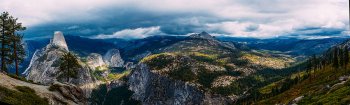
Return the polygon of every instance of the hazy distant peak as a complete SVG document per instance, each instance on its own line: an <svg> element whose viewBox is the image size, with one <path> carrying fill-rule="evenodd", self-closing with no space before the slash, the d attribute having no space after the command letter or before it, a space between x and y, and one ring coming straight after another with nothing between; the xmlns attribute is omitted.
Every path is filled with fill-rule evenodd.
<svg viewBox="0 0 350 105"><path fill-rule="evenodd" d="M210 34L204 31L203 31L199 34L201 35L212 36Z"/></svg>
<svg viewBox="0 0 350 105"><path fill-rule="evenodd" d="M214 36L212 36L208 33L204 31L203 32L190 35L189 37L191 38L195 38L208 39L214 39Z"/></svg>

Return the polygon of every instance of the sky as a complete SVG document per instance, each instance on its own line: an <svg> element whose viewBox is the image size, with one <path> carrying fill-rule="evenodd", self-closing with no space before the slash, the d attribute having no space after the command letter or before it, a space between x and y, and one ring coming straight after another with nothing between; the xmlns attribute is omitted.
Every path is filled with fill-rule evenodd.
<svg viewBox="0 0 350 105"><path fill-rule="evenodd" d="M26 38L39 37L47 37L53 34L54 31L61 31L65 34L72 35L77 35L85 37L102 39L115 38L135 39L158 35L187 35L204 31L216 36L244 37L263 38L288 37L319 38L349 36L349 0L0 0L0 11L7 11L12 15L20 20L27 29L24 33Z"/></svg>

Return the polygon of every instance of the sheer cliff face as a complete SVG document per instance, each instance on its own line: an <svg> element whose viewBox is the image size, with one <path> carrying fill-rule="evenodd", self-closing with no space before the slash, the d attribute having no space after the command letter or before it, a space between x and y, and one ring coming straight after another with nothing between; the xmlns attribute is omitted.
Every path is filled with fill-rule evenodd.
<svg viewBox="0 0 350 105"><path fill-rule="evenodd" d="M128 82L129 86L129 90L134 91L133 98L142 102L143 104L148 105L170 105L191 104L198 104L202 103L204 96L204 94L193 86L184 82L172 80L164 76L159 75L151 72L145 64L140 64L133 72L130 76Z"/></svg>
<svg viewBox="0 0 350 105"><path fill-rule="evenodd" d="M57 46L64 49L68 51L68 47L66 43L65 39L62 32L58 31L57 30L54 34L51 44L55 46Z"/></svg>
<svg viewBox="0 0 350 105"><path fill-rule="evenodd" d="M167 76L159 74L159 72L150 70L146 64L139 63L137 66L129 77L128 82L129 90L134 91L133 98L142 102L142 104L147 105L197 105L201 104L208 105L219 103L223 105L228 105L233 103L238 97L234 95L227 97L221 95L213 94L210 92L205 91L199 88L197 84L195 84L178 80L172 79Z"/></svg>
<svg viewBox="0 0 350 105"><path fill-rule="evenodd" d="M103 59L105 63L111 67L122 67L124 66L124 62L120 55L120 53L118 49L113 49L109 50L104 56Z"/></svg>
<svg viewBox="0 0 350 105"><path fill-rule="evenodd" d="M69 51L64 48L58 47L53 46L52 43L50 43L44 48L35 52L35 53L28 68L26 69L25 73L27 73L27 77L25 77L29 80L34 80L32 81L37 82L43 84L48 84L53 83L60 72L59 71L59 61L61 56L65 53Z"/></svg>
<svg viewBox="0 0 350 105"><path fill-rule="evenodd" d="M91 69L95 69L97 67L105 65L105 64L103 60L101 55L96 53L94 53L90 54L87 58L87 63L88 65Z"/></svg>

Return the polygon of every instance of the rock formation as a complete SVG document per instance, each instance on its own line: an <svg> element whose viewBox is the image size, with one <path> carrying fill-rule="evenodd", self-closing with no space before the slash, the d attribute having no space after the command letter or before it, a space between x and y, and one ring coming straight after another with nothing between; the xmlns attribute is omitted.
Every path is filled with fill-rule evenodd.
<svg viewBox="0 0 350 105"><path fill-rule="evenodd" d="M34 90L36 94L43 98L47 98L50 105L84 105L88 104L87 100L84 96L83 98L84 92L78 87L73 85L58 83L56 82L54 83L56 87L52 88L50 86L46 86L35 84L30 83L16 79L10 77L2 73L0 73L0 86L5 87L12 90L17 86L23 86L28 87Z"/></svg>
<svg viewBox="0 0 350 105"><path fill-rule="evenodd" d="M31 80L36 83L39 83L45 85L49 85L55 82L66 82L65 78L61 77L62 73L59 68L59 66L60 58L64 55L62 54L69 52L68 49L67 45L64 40L64 37L61 32L55 32L55 34L53 38L49 44L45 47L40 50L37 50L33 56L29 66L23 74L27 75L26 76L26 79ZM91 89L94 87L94 80L90 73L90 68L86 65L82 63L79 63L83 66L78 71L77 78L73 78L69 80L69 83L72 84L76 85L81 88L82 88L87 98L88 97L90 96ZM81 62L80 59L79 62Z"/></svg>
<svg viewBox="0 0 350 105"><path fill-rule="evenodd" d="M43 84L48 84L53 83L54 79L55 80L59 73L59 61L61 56L63 56L63 54L69 52L67 49L67 48L61 46L57 46L52 42L45 47L40 50L37 50L34 54L32 58L29 66L24 73L25 74L27 75L26 79ZM54 36L53 40L56 40Z"/></svg>
<svg viewBox="0 0 350 105"><path fill-rule="evenodd" d="M202 103L203 97L204 99L204 94L193 86L184 82L180 81L174 81L168 78L151 72L145 64L140 64L133 72L130 76L128 82L129 86L129 90L134 91L133 98L137 100L142 101L142 104L149 105L181 105L198 104Z"/></svg>
<svg viewBox="0 0 350 105"><path fill-rule="evenodd" d="M104 61L103 60L101 55L96 53L91 53L87 58L87 62L88 66L92 69L95 69L96 67L105 65Z"/></svg>
<svg viewBox="0 0 350 105"><path fill-rule="evenodd" d="M215 38L206 32L204 31L198 34L193 34L188 37L192 38L196 38L207 39L213 39Z"/></svg>
<svg viewBox="0 0 350 105"><path fill-rule="evenodd" d="M103 59L107 65L109 65L111 67L123 67L124 63L123 59L121 58L120 53L118 49L113 49L109 50L104 56Z"/></svg>
<svg viewBox="0 0 350 105"><path fill-rule="evenodd" d="M65 39L62 32L58 31L56 31L55 30L54 35L50 43L55 46L57 46L67 50L68 52L68 47L66 43Z"/></svg>
<svg viewBox="0 0 350 105"><path fill-rule="evenodd" d="M145 105L197 105L201 104L206 105L211 105L217 103L224 105L228 104L232 104L237 98L237 96L233 96L225 97L218 95L212 94L199 89L197 85L187 82L171 79L169 77L155 73L156 71L150 70L146 64L139 63L130 76L128 80L129 90L134 91L133 98L140 101Z"/></svg>

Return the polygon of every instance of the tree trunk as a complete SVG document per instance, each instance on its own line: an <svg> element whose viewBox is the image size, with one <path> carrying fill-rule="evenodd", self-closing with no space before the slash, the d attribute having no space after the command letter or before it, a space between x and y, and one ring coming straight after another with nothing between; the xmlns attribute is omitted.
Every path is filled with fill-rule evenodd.
<svg viewBox="0 0 350 105"><path fill-rule="evenodd" d="M19 76L18 67L18 62L17 51L17 47L16 43L17 44L15 39L13 43L14 45L14 50L13 54L14 52L14 57L16 69L16 75Z"/></svg>
<svg viewBox="0 0 350 105"><path fill-rule="evenodd" d="M70 74L69 75L70 71L69 73L70 69L70 64L71 63L67 62L68 63L67 68L67 84L69 82L69 78Z"/></svg>
<svg viewBox="0 0 350 105"><path fill-rule="evenodd" d="M2 19L3 24L2 25L2 30L1 45L1 70L4 71L5 71L4 66L5 68L4 64L5 66L5 21L6 20Z"/></svg>

